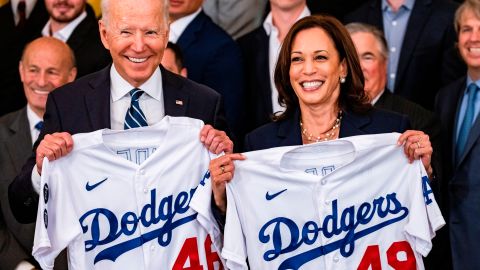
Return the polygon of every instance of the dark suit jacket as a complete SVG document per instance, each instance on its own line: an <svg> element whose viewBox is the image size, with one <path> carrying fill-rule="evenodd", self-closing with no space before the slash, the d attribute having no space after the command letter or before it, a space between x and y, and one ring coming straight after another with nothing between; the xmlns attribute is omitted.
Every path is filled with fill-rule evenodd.
<svg viewBox="0 0 480 270"><path fill-rule="evenodd" d="M246 115L248 120L247 127L248 132L264 124L271 122L271 116L273 112L271 96L272 90L270 85L269 64L269 38L263 27L261 26L237 40L241 49L245 65L244 66L246 97Z"/></svg>
<svg viewBox="0 0 480 270"><path fill-rule="evenodd" d="M22 166L31 154L32 143L27 116L26 108L8 114L0 118L0 203L1 207L0 218L0 253L1 269L14 269L18 263L24 260L32 260L31 252L33 243L33 237L35 228L35 224L21 224L16 221L11 212L8 201L8 186L15 177L20 171Z"/></svg>
<svg viewBox="0 0 480 270"><path fill-rule="evenodd" d="M242 64L241 54L237 44L233 40L226 32L217 25L202 11L193 20L186 28L179 38L177 42L181 49L184 57L184 64L187 69L188 78L196 82L207 85L222 95L224 101L227 120L232 131L240 137L243 133L244 117L243 112L245 108L244 101L244 89Z"/></svg>
<svg viewBox="0 0 480 270"><path fill-rule="evenodd" d="M433 109L435 95L440 88L465 74L466 68L454 47L456 36L453 26L453 17L458 4L444 0L416 0L408 23L400 53L400 57L396 76L394 93L402 96L428 109ZM381 0L370 0L345 17L345 22L362 22L371 24L383 30L383 20L381 8Z"/></svg>
<svg viewBox="0 0 480 270"><path fill-rule="evenodd" d="M468 138L463 155L456 165L454 160L455 152L456 138L457 120L457 116L460 110L461 100L466 87L466 78L464 77L440 90L437 96L435 110L441 120L441 129L443 152L443 166L445 179L449 179L448 186L444 190L448 191L449 209L449 221L452 256L454 269L480 269L480 258L479 254L480 246L480 178L479 174L480 162L480 117L477 117L473 125Z"/></svg>
<svg viewBox="0 0 480 270"><path fill-rule="evenodd" d="M8 186L19 172L31 154L32 148L32 143L29 124L27 116L26 107L22 109L8 114L0 118L0 203L1 207L0 218L0 260L1 262L0 269L14 269L19 262L25 260L29 261L35 264L35 261L31 255L33 243L35 227L35 223L25 224L21 224L17 222L12 213L8 199ZM66 259L65 254L56 261L55 269L67 269Z"/></svg>
<svg viewBox="0 0 480 270"><path fill-rule="evenodd" d="M101 71L91 74L59 88L50 94L48 98L46 112L44 116L44 127L35 145L35 148L46 134L57 132L66 132L73 134L93 131L110 127L110 66ZM227 126L223 111L223 106L220 95L208 87L201 85L174 74L161 67L165 114L172 116L185 116L200 119L220 130L226 130ZM35 221L38 202L38 195L33 189L31 181L31 173L36 161L33 154L9 187L9 200L13 213L19 222L26 223ZM180 99L184 104L177 104Z"/></svg>
<svg viewBox="0 0 480 270"><path fill-rule="evenodd" d="M43 1L37 1L22 31L15 26L14 17L10 1L0 7L0 35L3 39L0 43L0 51L3 55L0 64L0 83L1 87L0 96L0 116L20 109L26 105L26 101L20 79L18 68L18 64L24 47L26 43L34 39L41 30L47 21L49 16L47 12Z"/></svg>
<svg viewBox="0 0 480 270"><path fill-rule="evenodd" d="M402 133L410 127L410 124L407 116L381 110L377 109L372 109L367 115L360 115L349 112L344 112L340 128L340 137L344 137L360 135L396 132ZM247 134L244 146L245 151L259 150L282 146L301 145L302 141L300 125L300 113L298 110L293 117L280 121L267 124Z"/></svg>

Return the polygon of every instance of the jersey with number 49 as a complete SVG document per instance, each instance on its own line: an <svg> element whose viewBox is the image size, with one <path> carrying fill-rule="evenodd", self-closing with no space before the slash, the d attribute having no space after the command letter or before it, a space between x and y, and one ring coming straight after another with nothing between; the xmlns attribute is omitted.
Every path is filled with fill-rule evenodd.
<svg viewBox="0 0 480 270"><path fill-rule="evenodd" d="M301 146L284 147L245 153L247 160L235 162L235 177L227 186L227 213L222 254L229 269L247 269L246 261L247 256L251 269L363 269L424 269L421 255L426 256L431 248L431 242L436 230L445 224L428 183L428 178L420 161L409 164L402 148L396 145L399 134L394 133L351 137L328 142Z"/></svg>
<svg viewBox="0 0 480 270"><path fill-rule="evenodd" d="M60 251L68 247L70 269L200 269L211 270L224 268L217 252L220 248L220 232L215 226L205 229L196 220L197 213L188 206L199 184L204 186L211 155L198 139L203 122L190 118L166 116L160 123L154 126L123 131L102 130L73 136L74 150L66 156L52 162L44 159L41 183L42 189L37 217L33 254L43 269L52 269L54 260ZM203 213L207 216L212 213Z"/></svg>

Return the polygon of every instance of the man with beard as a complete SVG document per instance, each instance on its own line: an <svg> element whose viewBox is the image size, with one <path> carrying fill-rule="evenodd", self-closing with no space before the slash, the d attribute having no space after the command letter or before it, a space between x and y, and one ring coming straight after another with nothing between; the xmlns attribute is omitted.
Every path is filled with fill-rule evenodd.
<svg viewBox="0 0 480 270"><path fill-rule="evenodd" d="M101 42L98 27L98 23L93 10L86 2L86 0L45 0L45 5L50 17L48 21L41 32L41 36L52 36L65 42L73 49L77 62L77 70L78 68L77 79L82 76L99 70L105 67L111 62L111 58L108 52L103 46Z"/></svg>

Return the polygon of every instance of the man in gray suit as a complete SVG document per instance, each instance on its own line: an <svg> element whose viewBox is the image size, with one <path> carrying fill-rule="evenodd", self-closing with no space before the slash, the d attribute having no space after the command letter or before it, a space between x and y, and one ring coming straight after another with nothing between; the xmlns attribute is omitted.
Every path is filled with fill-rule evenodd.
<svg viewBox="0 0 480 270"><path fill-rule="evenodd" d="M8 201L7 189L10 183L19 172L21 168L31 154L33 142L37 139L41 128L48 94L56 88L74 80L76 76L75 58L71 49L62 41L49 37L42 37L33 41L25 48L19 65L19 69L24 91L27 101L27 106L19 110L6 115L0 118L0 201L1 208L0 220L0 269L32 269L35 263L31 255L35 224L19 224L12 215Z"/></svg>

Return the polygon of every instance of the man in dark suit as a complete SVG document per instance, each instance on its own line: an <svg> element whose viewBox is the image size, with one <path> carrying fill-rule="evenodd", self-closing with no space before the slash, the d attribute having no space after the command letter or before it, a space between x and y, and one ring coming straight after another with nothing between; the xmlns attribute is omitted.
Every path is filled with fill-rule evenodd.
<svg viewBox="0 0 480 270"><path fill-rule="evenodd" d="M253 31L238 39L239 44L243 55L246 90L246 115L248 120L247 127L248 132L262 125L271 121L271 117L273 113L284 110L278 102L278 92L273 82L273 74L280 49L281 43L293 24L298 20L309 15L310 12L306 4L306 0L299 0L295 1L269 1L270 11L262 25Z"/></svg>
<svg viewBox="0 0 480 270"><path fill-rule="evenodd" d="M480 258L479 254L480 246L480 179L479 175L480 159L480 120L478 116L480 105L480 97L478 90L480 83L480 65L478 49L480 44L480 2L476 0L467 0L459 8L455 16L455 27L458 33L458 49L468 68L467 75L440 90L437 96L435 109L441 120L441 129L443 152L443 167L445 177L448 181L448 185L445 189L448 195L449 207L449 220L451 248L454 269L468 270L473 269L480 269Z"/></svg>
<svg viewBox="0 0 480 270"><path fill-rule="evenodd" d="M222 95L224 102L226 115L229 125L237 136L242 136L244 123L243 113L245 109L244 100L244 86L241 54L237 45L229 35L217 25L205 14L201 8L204 0L186 0L182 1L172 1L169 8L170 20L171 20L169 41L179 45L182 51L184 58L184 64L188 71L187 77L192 80L210 87Z"/></svg>
<svg viewBox="0 0 480 270"><path fill-rule="evenodd" d="M388 70L387 87L395 93L423 106L428 109L433 109L435 95L441 87L458 78L463 74L465 67L454 50L455 35L452 23L457 4L447 0L415 0L393 1L369 0L356 10L346 16L345 22L363 22L376 26L384 32L386 37L390 54Z"/></svg>
<svg viewBox="0 0 480 270"><path fill-rule="evenodd" d="M47 94L58 87L74 80L76 74L75 61L72 50L64 43L56 39L44 37L35 40L27 45L22 57L19 68L24 91L27 101L27 106L17 111L7 114L0 118L0 172L0 203L1 207L0 218L0 234L6 237L0 237L0 246L5 247L0 249L0 260L2 264L1 269L13 269L21 263L26 264L28 260L33 263L31 255L34 234L35 224L19 224L12 215L9 205L7 192L8 186L20 171L23 165L31 154L33 143L39 134L46 104ZM62 267L66 269L65 262ZM30 269L34 266L30 264Z"/></svg>
<svg viewBox="0 0 480 270"><path fill-rule="evenodd" d="M168 11L166 7L166 0L117 0L104 2L103 17L99 24L102 41L112 55L113 65L64 86L51 93L48 97L43 129L35 145L35 153L27 162L21 172L9 187L9 200L12 211L18 221L23 223L35 221L38 199L38 183L43 157L53 160L68 154L73 148L72 134L92 131L104 128L123 129L133 108L143 111L147 124L151 125L161 121L164 115L177 116L186 116L203 120L207 125L203 128L199 137L209 150L216 153L221 151L232 152L233 145L224 132L213 129L210 125L225 130L226 126L220 95L211 89L172 73L159 66L167 42L168 28ZM132 100L131 95L139 92L143 94L136 100Z"/></svg>
<svg viewBox="0 0 480 270"><path fill-rule="evenodd" d="M0 35L3 39L0 43L0 51L3 52L2 60L0 63L0 84L2 87L0 93L0 116L19 109L25 106L26 102L25 96L21 90L22 86L18 72L18 64L24 47L26 43L34 39L48 19L48 15L43 0L38 0L33 7L24 7L24 21L20 18L19 9L22 10L22 6L21 1L10 1L0 7ZM27 5L32 3L29 1L23 1Z"/></svg>
<svg viewBox="0 0 480 270"><path fill-rule="evenodd" d="M440 189L443 185L441 165L440 124L437 118L429 111L419 105L408 100L400 96L393 94L386 88L387 74L388 51L386 42L382 32L374 26L362 23L351 23L345 26L350 34L355 45L359 58L365 80L365 90L369 97L375 107L403 114L408 116L410 120L412 129L423 131L429 135L433 150L432 159L431 163L435 171L435 179L432 180L431 185L438 203L442 210L446 208L444 194ZM433 248L429 255L425 260L426 269L447 269L451 268L449 259L448 230L444 228L437 232L437 235L433 241Z"/></svg>
<svg viewBox="0 0 480 270"><path fill-rule="evenodd" d="M98 22L94 12L90 5L88 5L86 0L68 0L64 1L52 0L44 0L48 12L50 16L49 20L38 34L38 36L52 36L65 42L71 47L75 54L78 72L77 77L79 78L91 73L98 71L111 63L111 58L108 52L102 45L98 29Z"/></svg>

